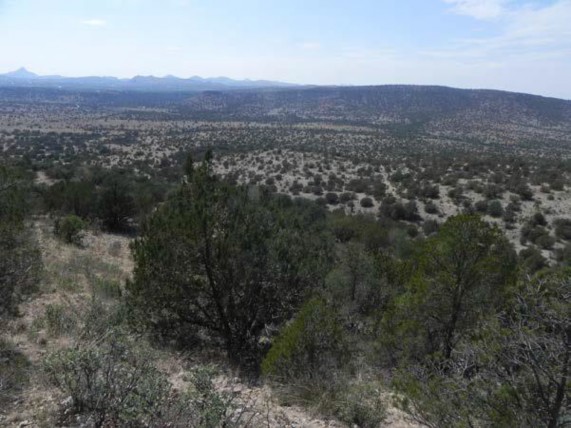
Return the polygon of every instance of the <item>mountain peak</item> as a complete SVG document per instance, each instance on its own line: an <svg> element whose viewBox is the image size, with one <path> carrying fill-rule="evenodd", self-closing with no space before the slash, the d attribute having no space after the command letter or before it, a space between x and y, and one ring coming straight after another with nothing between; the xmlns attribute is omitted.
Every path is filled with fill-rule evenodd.
<svg viewBox="0 0 571 428"><path fill-rule="evenodd" d="M292 87L296 85L279 82L243 80L236 80L225 77L213 78L204 78L196 76L187 79L171 75L160 77L149 75L137 75L132 78L120 79L113 77L103 77L95 76L83 77L45 76L38 75L23 68L4 74L0 74L0 87L5 86L44 87L98 89L123 89L127 90L131 89L153 91L193 91L258 88L269 87Z"/></svg>
<svg viewBox="0 0 571 428"><path fill-rule="evenodd" d="M36 78L39 76L38 75L32 72L28 71L25 67L22 67L16 70L5 74L5 76L11 77L14 78L20 78L27 79Z"/></svg>

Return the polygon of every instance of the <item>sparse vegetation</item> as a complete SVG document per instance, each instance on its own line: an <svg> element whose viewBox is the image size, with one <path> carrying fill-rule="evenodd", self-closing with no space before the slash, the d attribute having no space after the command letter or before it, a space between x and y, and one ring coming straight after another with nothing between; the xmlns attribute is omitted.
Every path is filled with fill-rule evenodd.
<svg viewBox="0 0 571 428"><path fill-rule="evenodd" d="M447 88L422 89L405 105L401 99L407 88L312 88L295 92L283 91L188 94L72 93L38 90L32 103L18 90L0 89L0 139L6 166L0 170L0 405L0 425L17 426L24 416L38 426L285 426L306 423L309 417L334 419L334 426L378 427L395 417L394 403L412 419L410 426L483 426L561 427L569 418L569 285L571 258L569 132L564 105L537 121L538 107L519 94L506 105L499 94L472 93L470 107ZM501 106L493 116L481 104Z"/></svg>
<svg viewBox="0 0 571 428"><path fill-rule="evenodd" d="M84 222L77 216L73 215L69 215L61 219L57 219L54 226L54 232L59 238L68 243L77 245L81 245L82 239L82 233L86 226Z"/></svg>

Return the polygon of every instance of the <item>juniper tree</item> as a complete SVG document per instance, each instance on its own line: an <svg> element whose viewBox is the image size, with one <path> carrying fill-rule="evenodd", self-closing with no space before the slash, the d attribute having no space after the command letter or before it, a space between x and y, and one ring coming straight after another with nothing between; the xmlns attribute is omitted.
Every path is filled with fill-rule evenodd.
<svg viewBox="0 0 571 428"><path fill-rule="evenodd" d="M277 325L290 318L309 292L321 283L332 253L329 237L323 233L324 211L310 202L295 202L286 197L266 195L258 188L234 187L216 179L211 170L211 155L207 154L202 164L197 169L189 161L186 166L187 179L176 193L153 214L143 228L142 235L132 246L135 262L134 279L128 285L129 298L135 310L142 314L145 321L163 333L183 333L187 327L201 328L222 341L229 356L239 363L257 355L259 338L268 326Z"/></svg>

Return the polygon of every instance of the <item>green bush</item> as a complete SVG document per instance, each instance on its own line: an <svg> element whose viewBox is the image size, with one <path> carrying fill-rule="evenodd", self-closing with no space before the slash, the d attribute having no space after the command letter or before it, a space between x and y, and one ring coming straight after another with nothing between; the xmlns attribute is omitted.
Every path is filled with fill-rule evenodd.
<svg viewBox="0 0 571 428"><path fill-rule="evenodd" d="M65 242L71 244L77 245L81 245L82 241L83 234L82 233L86 227L85 223L82 219L75 215L70 215L56 220L54 227L54 232L56 236Z"/></svg>
<svg viewBox="0 0 571 428"><path fill-rule="evenodd" d="M130 223L130 219L136 214L136 206L132 190L128 182L122 176L111 176L104 185L98 200L98 215L106 229L112 232L123 232L129 229Z"/></svg>
<svg viewBox="0 0 571 428"><path fill-rule="evenodd" d="M493 200L488 203L487 210L488 215L493 216L491 217L497 218L501 217L504 213L504 210L500 201L498 200Z"/></svg>
<svg viewBox="0 0 571 428"><path fill-rule="evenodd" d="M332 192L328 192L327 194L326 192L325 198L326 202L331 205L337 205L339 202L339 198L337 193Z"/></svg>
<svg viewBox="0 0 571 428"><path fill-rule="evenodd" d="M270 350L262 362L262 371L263 375L282 382L294 381L304 381L316 383L327 382L335 372L347 362L348 351L344 337L343 329L335 311L322 298L314 298L304 305L292 323L285 327L273 343Z"/></svg>
<svg viewBox="0 0 571 428"><path fill-rule="evenodd" d="M547 234L543 234L533 241L537 245L541 248L546 249L552 249L554 244L555 244L556 240L555 238Z"/></svg>
<svg viewBox="0 0 571 428"><path fill-rule="evenodd" d="M438 214L439 212L437 205L433 202L432 201L428 201L425 205L424 209L426 213L431 214Z"/></svg>
<svg viewBox="0 0 571 428"><path fill-rule="evenodd" d="M520 262L521 266L529 273L534 273L548 266L548 262L543 256L540 250L533 246L530 246L529 248L521 250L519 254Z"/></svg>
<svg viewBox="0 0 571 428"><path fill-rule="evenodd" d="M381 396L381 392L377 385L370 383L359 383L361 384L350 385L341 392L340 396L337 400L337 405L335 410L335 414L341 421L345 422L351 426L357 426L363 428L378 428L387 416L387 410Z"/></svg>
<svg viewBox="0 0 571 428"><path fill-rule="evenodd" d="M483 315L493 311L502 304L506 292L515 280L516 266L516 253L498 227L485 222L475 215L457 215L448 219L438 231L417 248L415 264L417 270L410 276L406 292L396 299L393 306L383 315L381 339L383 352L387 352L391 363L409 358L422 360L429 356L438 356L444 360L450 359L456 345L459 341Z"/></svg>
<svg viewBox="0 0 571 428"><path fill-rule="evenodd" d="M488 210L488 201L486 200L479 200L481 201L477 201L474 205L475 210L478 212L482 213L486 213Z"/></svg>
<svg viewBox="0 0 571 428"><path fill-rule="evenodd" d="M386 407L382 400L380 387L373 383L357 383L357 384L347 386L341 393L337 403L337 407L335 411L336 416L342 421L352 426L357 426L363 428L378 428L387 416L387 412Z"/></svg>
<svg viewBox="0 0 571 428"><path fill-rule="evenodd" d="M368 197L365 197L361 199L360 202L361 207L368 208L373 207L374 205L372 198Z"/></svg>
<svg viewBox="0 0 571 428"><path fill-rule="evenodd" d="M152 215L144 227L141 236L132 245L135 264L133 280L126 285L127 299L141 325L150 327L160 336L186 341L190 329L199 328L224 347L234 363L257 368L263 351L260 339L268 325L279 325L291 318L313 288L322 283L333 254L330 237L325 231L325 211L309 201L293 200L288 197L268 194L259 188L233 187L219 181L212 173L210 161L205 161L200 168L187 170L188 181Z"/></svg>
<svg viewBox="0 0 571 428"><path fill-rule="evenodd" d="M560 239L567 240L571 240L571 219L567 218L559 218L554 221L555 231L555 235Z"/></svg>
<svg viewBox="0 0 571 428"><path fill-rule="evenodd" d="M73 410L79 414L88 414L93 417L97 426L102 426L107 420L125 424L141 418L146 418L159 413L160 406L167 398L167 383L152 366L147 354L134 350L131 343L124 338L112 337L109 341L95 344L81 344L73 348L51 354L45 361L45 370L51 382L71 397Z"/></svg>
<svg viewBox="0 0 571 428"><path fill-rule="evenodd" d="M150 350L138 341L119 331L109 331L103 336L89 342L80 342L73 348L58 351L47 356L44 362L44 370L50 382L71 398L71 407L63 413L69 416L80 415L89 419L95 427L110 426L192 426L214 428L222 425L228 426L232 409L231 400L227 395L219 394L214 390L211 373L206 371L198 371L191 375L192 388L185 393L175 395L166 377L154 367L154 360Z"/></svg>
<svg viewBox="0 0 571 428"><path fill-rule="evenodd" d="M568 384L569 362L569 332L571 328L571 320L569 316L571 277L569 270L545 270L530 278L525 278L512 291L503 309L473 326L473 334L464 337L456 352L446 364L433 359L424 364L404 365L394 374L393 385L399 394L398 405L416 421L424 426L447 427L564 427L569 420L569 389Z"/></svg>
<svg viewBox="0 0 571 428"><path fill-rule="evenodd" d="M3 224L0 218L0 319L6 316L14 315L17 310L17 305L23 296L35 291L39 282L43 267L41 256L37 243L31 231L20 225L7 222Z"/></svg>

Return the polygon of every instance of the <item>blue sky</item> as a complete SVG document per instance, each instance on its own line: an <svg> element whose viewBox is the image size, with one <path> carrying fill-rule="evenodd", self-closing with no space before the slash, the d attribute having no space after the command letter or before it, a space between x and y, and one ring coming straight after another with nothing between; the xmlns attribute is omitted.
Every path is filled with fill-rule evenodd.
<svg viewBox="0 0 571 428"><path fill-rule="evenodd" d="M222 75L237 78L267 79L316 84L436 84L469 88L492 88L533 93L571 99L571 0L0 0L0 73L24 66L40 74L131 76L141 74L214 77Z"/></svg>

